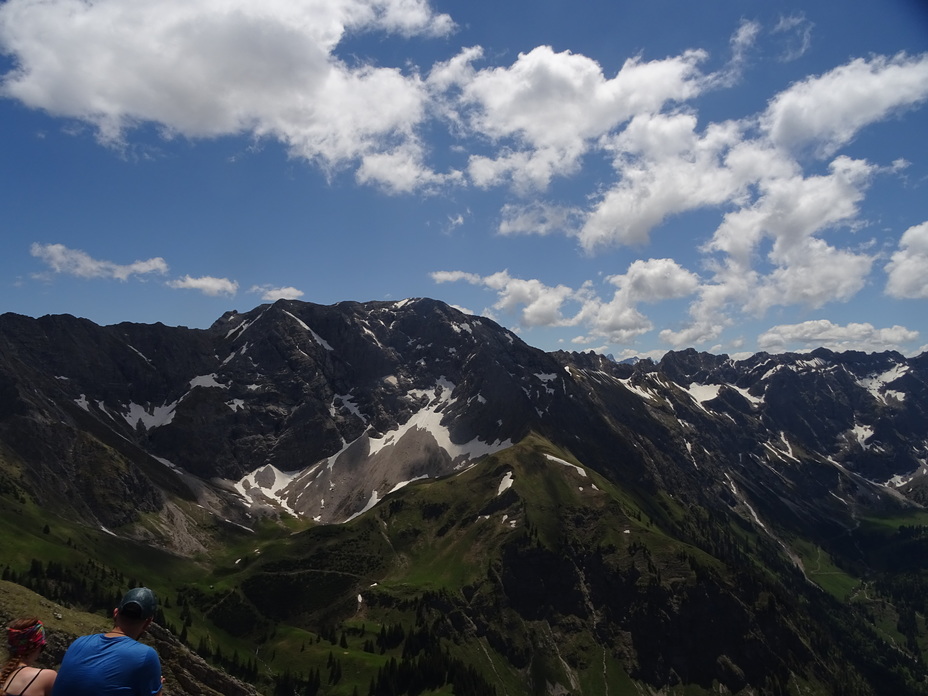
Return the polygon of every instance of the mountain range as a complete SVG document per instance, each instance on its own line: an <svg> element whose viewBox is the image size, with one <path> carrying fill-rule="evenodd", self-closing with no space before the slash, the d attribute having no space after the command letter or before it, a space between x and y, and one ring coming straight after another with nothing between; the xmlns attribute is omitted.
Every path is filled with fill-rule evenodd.
<svg viewBox="0 0 928 696"><path fill-rule="evenodd" d="M215 646L266 653L265 671L247 677L303 693L450 693L565 694L650 693L926 693L928 597L924 576L928 536L928 354L831 352L760 354L740 360L688 350L623 364L596 353L540 352L495 322L429 299L323 305L283 300L242 313L228 312L207 329L124 323L105 327L70 316L0 316L0 492L21 515L4 521L9 574L25 582L30 561L74 563L113 548L161 583L161 593L175 598L162 618L216 663ZM57 520L36 542L17 524L30 515ZM426 661L445 676L425 685L402 682L404 671L430 673ZM341 632L338 676L322 645ZM62 579L46 588L74 601L78 592ZM317 684L319 670L329 670L329 684ZM134 578L135 568L111 567Z"/></svg>

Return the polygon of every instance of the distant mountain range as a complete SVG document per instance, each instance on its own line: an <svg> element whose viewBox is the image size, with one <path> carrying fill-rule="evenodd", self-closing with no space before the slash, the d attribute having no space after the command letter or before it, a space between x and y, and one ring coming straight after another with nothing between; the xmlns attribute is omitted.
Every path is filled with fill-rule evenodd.
<svg viewBox="0 0 928 696"><path fill-rule="evenodd" d="M285 523L297 532L274 556L250 553L223 576L246 625L233 624L204 587L201 622L229 640L270 641L269 630L282 622L319 635L365 608L369 621L434 612L430 638L462 647L455 659L503 693L621 694L620 683L651 693L838 693L924 693L926 648L923 531L928 523L928 356L819 351L734 359L692 351L670 352L660 361L618 362L595 353L541 352L493 322L429 299L324 305L282 300L242 314L229 311L206 330L126 323L103 327L69 316L0 315L0 492L33 501L62 519L205 564L204 575L217 572L216 550L238 548L241 536ZM387 677L368 666L361 692ZM344 574L316 597L323 572Z"/></svg>

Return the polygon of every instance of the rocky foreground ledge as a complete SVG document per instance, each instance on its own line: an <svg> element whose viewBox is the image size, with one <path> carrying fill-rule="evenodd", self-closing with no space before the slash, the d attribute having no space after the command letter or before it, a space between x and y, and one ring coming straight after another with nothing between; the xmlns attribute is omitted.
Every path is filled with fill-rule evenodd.
<svg viewBox="0 0 928 696"><path fill-rule="evenodd" d="M105 616L68 609L21 586L0 580L0 621L4 627L13 619L25 616L38 616L46 626L48 644L39 661L39 667L58 668L68 646L80 635L108 630L111 625ZM259 696L256 689L211 666L201 657L179 642L173 634L158 624L153 624L141 641L154 647L160 655L165 681L164 696Z"/></svg>

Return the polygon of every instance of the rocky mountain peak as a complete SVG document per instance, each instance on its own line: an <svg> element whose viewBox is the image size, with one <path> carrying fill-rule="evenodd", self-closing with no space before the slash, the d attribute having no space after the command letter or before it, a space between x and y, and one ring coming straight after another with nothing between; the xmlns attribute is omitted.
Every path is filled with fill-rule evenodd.
<svg viewBox="0 0 928 696"><path fill-rule="evenodd" d="M823 348L806 354L757 354L745 360L687 350L669 352L662 360L620 364L596 353L543 353L487 318L468 315L430 298L390 302L344 302L327 306L291 300L225 313L208 330L126 323L102 327L67 315L37 319L7 314L0 318L0 442L16 455L35 490L49 477L74 483L103 447L127 486L148 491L149 508L159 509L166 491L195 497L214 489L216 510L243 519L257 511L283 511L329 523L349 519L410 480L447 475L536 431L609 476L648 486L675 486L677 495L697 497L736 480L755 495L799 488L831 471L832 491L850 474L860 486L890 487L920 501L920 470L925 466L926 360L893 354L834 353ZM73 500L61 490L60 500L98 518L109 517L92 491ZM76 443L91 442L84 455Z"/></svg>

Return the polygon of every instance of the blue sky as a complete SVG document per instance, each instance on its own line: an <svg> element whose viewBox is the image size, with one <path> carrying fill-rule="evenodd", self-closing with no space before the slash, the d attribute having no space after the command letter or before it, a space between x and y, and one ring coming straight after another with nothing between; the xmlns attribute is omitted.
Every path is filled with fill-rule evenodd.
<svg viewBox="0 0 928 696"><path fill-rule="evenodd" d="M621 358L689 347L733 355L824 347L919 354L928 345L928 6L921 0L791 2L748 0L617 2L613 0L508 0L498 3L385 0L5 0L0 6L0 310L34 316L69 313L106 325L125 321L206 327L228 310L244 311L281 297L323 303L429 297L493 318L542 350L598 350Z"/></svg>

